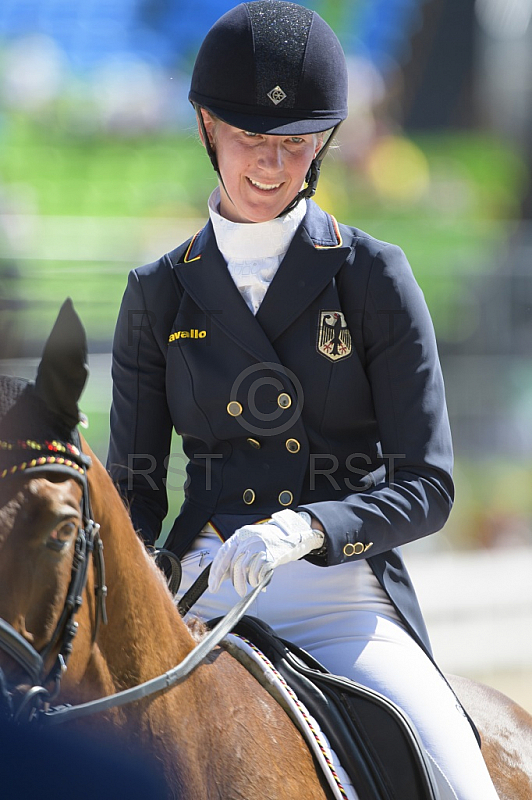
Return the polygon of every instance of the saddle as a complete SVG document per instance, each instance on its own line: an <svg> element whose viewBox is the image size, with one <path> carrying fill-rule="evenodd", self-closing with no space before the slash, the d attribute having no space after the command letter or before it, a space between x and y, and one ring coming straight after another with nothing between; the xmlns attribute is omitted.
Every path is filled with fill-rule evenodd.
<svg viewBox="0 0 532 800"><path fill-rule="evenodd" d="M414 726L405 713L392 702L378 693L348 679L331 674L317 661L304 650L277 636L267 624L253 617L244 616L232 632L248 640L263 653L319 724L357 793L359 800L439 800L439 794L431 766ZM208 626L213 626L219 620L212 620Z"/></svg>

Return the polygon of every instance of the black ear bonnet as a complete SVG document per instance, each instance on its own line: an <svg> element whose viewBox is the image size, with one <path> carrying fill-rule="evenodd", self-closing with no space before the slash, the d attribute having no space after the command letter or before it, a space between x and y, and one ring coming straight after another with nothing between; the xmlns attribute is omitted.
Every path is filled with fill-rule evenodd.
<svg viewBox="0 0 532 800"><path fill-rule="evenodd" d="M81 452L77 427L80 417L78 401L85 384L88 373L87 363L87 348L85 331L69 299L63 305L44 349L35 382L8 376L0 376L0 478L25 471L46 472L52 464L71 471L76 478L83 474L89 460Z"/></svg>

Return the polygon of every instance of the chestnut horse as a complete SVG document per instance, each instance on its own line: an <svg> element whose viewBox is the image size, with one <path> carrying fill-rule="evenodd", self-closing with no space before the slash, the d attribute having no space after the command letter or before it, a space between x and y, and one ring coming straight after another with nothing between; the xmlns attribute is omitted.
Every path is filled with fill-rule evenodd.
<svg viewBox="0 0 532 800"><path fill-rule="evenodd" d="M197 643L178 613L163 576L136 535L127 512L107 472L77 433L78 401L86 379L84 330L70 303L66 301L46 346L35 383L3 378L0 383L0 621L8 633L0 631L0 687L4 700L15 706L27 694L29 669L5 647L6 636L12 644L18 634L44 661L44 676L51 670L60 686L60 701L77 705L141 684L181 663ZM157 694L69 724L83 729L118 731L126 745L146 753L164 774L169 797L187 800L250 800L259 796L265 800L326 800L330 793L298 731L276 701L222 648L216 648L183 682ZM456 679L455 688L481 731L484 755L501 800L529 800L532 796L532 717L498 692L464 679ZM99 523L105 556L108 622L95 630L102 611L102 575L86 552L86 581L76 618L78 631L72 645L61 651L68 668L53 672L62 643L56 635L73 579L73 565L80 561L78 531L88 527L87 497L90 501L90 516Z"/></svg>

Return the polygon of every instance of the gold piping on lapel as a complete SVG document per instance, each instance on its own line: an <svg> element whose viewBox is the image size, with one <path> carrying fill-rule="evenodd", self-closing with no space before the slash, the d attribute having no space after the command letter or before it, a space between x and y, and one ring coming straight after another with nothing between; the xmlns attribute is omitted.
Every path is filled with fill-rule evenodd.
<svg viewBox="0 0 532 800"><path fill-rule="evenodd" d="M190 263L196 260L201 259L201 253L197 256L193 258L189 259L188 257L191 250L201 230L194 235L186 252L184 256L183 263Z"/></svg>
<svg viewBox="0 0 532 800"><path fill-rule="evenodd" d="M342 246L343 242L342 239L337 222L333 215L329 215L332 221L337 240L337 244L333 245L320 245L314 244L315 249L334 249Z"/></svg>
<svg viewBox="0 0 532 800"><path fill-rule="evenodd" d="M213 533L218 536L218 537L223 544L224 540L223 537L220 532L214 524L210 521L208 521L205 525L202 530L202 532L209 533Z"/></svg>

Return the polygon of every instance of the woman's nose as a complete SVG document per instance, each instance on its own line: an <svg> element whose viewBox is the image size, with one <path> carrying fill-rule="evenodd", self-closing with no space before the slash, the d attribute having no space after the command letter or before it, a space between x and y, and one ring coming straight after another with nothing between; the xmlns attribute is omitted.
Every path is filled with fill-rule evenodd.
<svg viewBox="0 0 532 800"><path fill-rule="evenodd" d="M282 169L283 165L283 153L281 143L273 141L268 141L260 148L259 159L259 165L271 170L273 169L278 170Z"/></svg>

